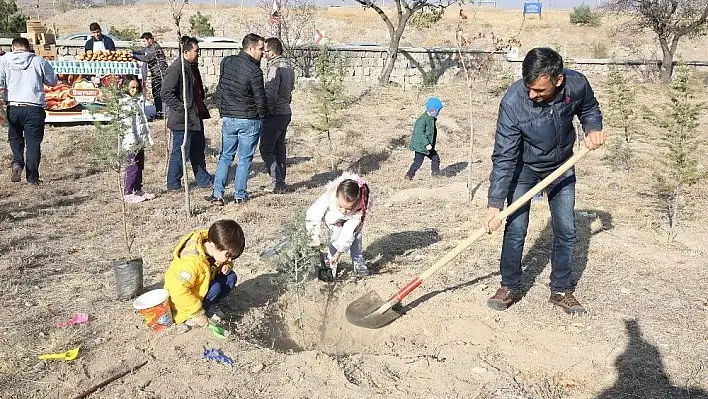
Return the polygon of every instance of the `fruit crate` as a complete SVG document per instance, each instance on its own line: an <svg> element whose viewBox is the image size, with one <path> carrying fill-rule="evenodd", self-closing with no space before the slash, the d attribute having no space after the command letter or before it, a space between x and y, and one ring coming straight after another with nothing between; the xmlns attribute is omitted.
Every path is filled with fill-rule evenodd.
<svg viewBox="0 0 708 399"><path fill-rule="evenodd" d="M141 67L138 62L102 61L86 61L64 60L48 61L57 74L90 75L102 76L111 75L135 75L141 78Z"/></svg>

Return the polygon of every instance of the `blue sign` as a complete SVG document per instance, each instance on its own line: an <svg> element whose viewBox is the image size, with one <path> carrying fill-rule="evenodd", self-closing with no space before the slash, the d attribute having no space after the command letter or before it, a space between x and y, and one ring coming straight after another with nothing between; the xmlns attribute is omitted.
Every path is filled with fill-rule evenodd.
<svg viewBox="0 0 708 399"><path fill-rule="evenodd" d="M525 2L524 4L523 13L524 15L529 14L538 14L540 17L542 10L542 3L540 2Z"/></svg>

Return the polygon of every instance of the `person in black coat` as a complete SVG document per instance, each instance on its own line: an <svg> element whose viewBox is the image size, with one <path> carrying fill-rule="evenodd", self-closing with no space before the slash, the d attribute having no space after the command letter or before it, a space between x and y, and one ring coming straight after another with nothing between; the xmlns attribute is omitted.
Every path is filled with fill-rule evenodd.
<svg viewBox="0 0 708 399"><path fill-rule="evenodd" d="M184 105L183 92L182 68L180 59L175 60L168 69L161 88L161 96L164 103L168 108L168 127L172 133L172 149L168 166L167 185L168 190L181 190L183 177L181 147L186 132L187 136L185 152L191 163L197 187L209 188L213 181L212 176L206 171L205 156L205 140L203 120L209 119L210 115L204 103L205 93L200 72L198 68L199 46L196 38L185 36L182 40L183 57L185 65L186 87L186 110ZM187 115L187 128L185 132L185 111Z"/></svg>
<svg viewBox="0 0 708 399"><path fill-rule="evenodd" d="M226 57L221 61L219 82L217 87L219 108L222 121L222 146L215 176L213 194L206 199L216 205L224 205L223 197L229 170L236 154L238 153L238 166L235 174L234 191L234 202L243 203L248 199L247 182L253 157L258 144L263 122L267 115L267 103L263 75L260 64L264 51L264 37L251 33L244 37L242 44L243 49L239 54Z"/></svg>

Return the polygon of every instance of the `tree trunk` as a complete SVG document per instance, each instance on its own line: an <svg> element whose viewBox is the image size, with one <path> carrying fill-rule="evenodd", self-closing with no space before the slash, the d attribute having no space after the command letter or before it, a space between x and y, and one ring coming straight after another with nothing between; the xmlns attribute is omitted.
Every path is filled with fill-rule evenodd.
<svg viewBox="0 0 708 399"><path fill-rule="evenodd" d="M398 38L392 37L389 46L388 53L384 67L379 78L379 85L384 86L388 85L395 63L397 58L400 40L400 35Z"/></svg>
<svg viewBox="0 0 708 399"><path fill-rule="evenodd" d="M118 197L121 203L121 212L124 238L124 242L126 246L127 254L126 260L130 260L132 257L131 252L133 240L130 237L128 230L127 207L124 198L124 189L122 177L122 160L119 156L116 161L115 168L117 181L117 185L119 197ZM122 154L122 138L119 138L117 144L117 154Z"/></svg>
<svg viewBox="0 0 708 399"><path fill-rule="evenodd" d="M667 83L671 81L672 74L673 70L673 61L674 53L669 46L667 39L661 37L659 40L663 55L661 64L660 69L660 78L662 81Z"/></svg>
<svg viewBox="0 0 708 399"><path fill-rule="evenodd" d="M188 114L187 95L185 62L183 54L183 49L181 45L179 49L180 50L179 55L181 61L182 79L183 93L182 91L183 98L184 116L185 114L184 123L184 128L183 141L181 147L183 180L183 184L185 196L185 209L187 218L191 217L191 209L189 187L189 180L187 171L186 156L186 144L188 137Z"/></svg>
<svg viewBox="0 0 708 399"><path fill-rule="evenodd" d="M127 209L125 201L123 197L124 195L124 190L122 182L122 177L121 170L119 167L117 174L117 185L119 192L119 198L121 202L121 212L123 229L124 241L126 248L127 252L127 256L126 260L131 260L132 256L131 252L133 240L132 240L128 231Z"/></svg>
<svg viewBox="0 0 708 399"><path fill-rule="evenodd" d="M476 163L474 154L475 146L475 131L474 127L473 106L474 106L472 102L473 96L473 91L471 85L468 85L467 89L468 91L468 115L470 127L470 137L469 154L468 177L467 185L469 197L468 199L471 203L474 198L474 192L476 191L473 187L473 165Z"/></svg>
<svg viewBox="0 0 708 399"><path fill-rule="evenodd" d="M681 190L681 184L677 183L673 194L671 214L670 221L670 230L669 237L672 241L676 235L676 229L677 223L679 202Z"/></svg>
<svg viewBox="0 0 708 399"><path fill-rule="evenodd" d="M404 32L407 22L411 15L409 12L401 12L399 16L398 24L396 30L390 29L389 32L391 40L389 44L388 53L386 61L379 78L379 85L384 86L388 85L397 57L401 38Z"/></svg>

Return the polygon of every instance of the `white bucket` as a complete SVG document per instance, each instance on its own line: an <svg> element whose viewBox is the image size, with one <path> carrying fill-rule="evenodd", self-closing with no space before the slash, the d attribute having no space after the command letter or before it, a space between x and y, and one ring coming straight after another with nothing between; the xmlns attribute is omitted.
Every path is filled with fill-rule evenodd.
<svg viewBox="0 0 708 399"><path fill-rule="evenodd" d="M160 331L173 323L173 320L170 307L169 292L165 289L156 289L143 294L136 299L133 303L134 308L143 316L148 326L154 331Z"/></svg>

